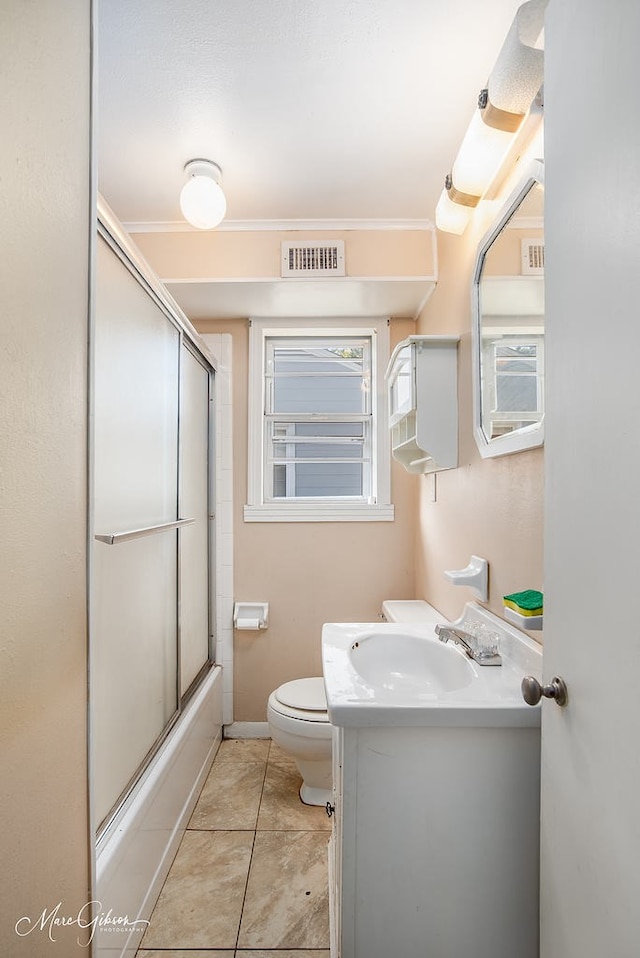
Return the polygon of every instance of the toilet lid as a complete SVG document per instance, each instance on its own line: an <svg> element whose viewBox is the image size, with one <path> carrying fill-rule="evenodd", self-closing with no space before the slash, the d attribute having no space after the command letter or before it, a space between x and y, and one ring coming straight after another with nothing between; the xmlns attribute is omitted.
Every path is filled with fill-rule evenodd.
<svg viewBox="0 0 640 958"><path fill-rule="evenodd" d="M282 704L289 707L309 711L327 711L327 704L323 679L317 677L294 680L284 684L277 689L275 695L276 699Z"/></svg>

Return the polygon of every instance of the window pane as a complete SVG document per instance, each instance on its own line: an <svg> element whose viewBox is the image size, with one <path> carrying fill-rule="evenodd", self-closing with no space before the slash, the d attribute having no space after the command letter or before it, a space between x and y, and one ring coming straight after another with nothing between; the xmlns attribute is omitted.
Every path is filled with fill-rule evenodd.
<svg viewBox="0 0 640 958"><path fill-rule="evenodd" d="M274 345L271 365L272 377L272 387L268 394L268 404L270 412L329 413L366 413L368 402L365 385L368 381L368 352L360 345L337 343L331 346L318 344L311 346L284 346Z"/></svg>
<svg viewBox="0 0 640 958"><path fill-rule="evenodd" d="M537 368L535 357L532 359L516 357L505 358L496 359L496 371L499 373L507 372L522 373L535 373Z"/></svg>
<svg viewBox="0 0 640 958"><path fill-rule="evenodd" d="M396 375L390 383L390 397L392 414L408 412L412 408L413 396L413 383L412 350L408 345L401 350L395 362Z"/></svg>
<svg viewBox="0 0 640 958"><path fill-rule="evenodd" d="M534 344L524 344L520 345L510 344L495 346L496 366L496 371L501 372L510 371L535 373L537 370L537 346Z"/></svg>
<svg viewBox="0 0 640 958"><path fill-rule="evenodd" d="M361 422L347 422L343 423L329 422L309 422L281 423L275 422L274 427L274 435L288 435L287 429L293 430L293 434L297 437L336 437L341 438L358 437L363 438L365 431L365 424Z"/></svg>
<svg viewBox="0 0 640 958"><path fill-rule="evenodd" d="M358 440L351 441L347 444L323 442L310 443L297 441L293 437L284 442L274 441L272 452L273 461L281 462L308 459L362 459L363 442Z"/></svg>
<svg viewBox="0 0 640 958"><path fill-rule="evenodd" d="M339 413L358 414L366 411L365 403L366 399L360 379L351 379L327 376L310 378L292 377L274 381L273 413L313 413L326 414Z"/></svg>
<svg viewBox="0 0 640 958"><path fill-rule="evenodd" d="M537 348L536 344L529 343L520 345L512 344L504 344L496 346L496 357L510 356L531 357L535 358L537 354Z"/></svg>
<svg viewBox="0 0 640 958"><path fill-rule="evenodd" d="M313 371L317 371L326 368L347 372L362 372L364 365L364 351L363 346L341 345L330 346L318 343L312 346L283 346L273 345L273 370L275 375Z"/></svg>
<svg viewBox="0 0 640 958"><path fill-rule="evenodd" d="M496 380L497 410L503 412L511 411L516 412L522 412L529 411L534 412L538 410L538 398L537 379L535 375L521 376L515 376L511 375L503 376L498 375Z"/></svg>
<svg viewBox="0 0 640 958"><path fill-rule="evenodd" d="M365 423L286 423L274 422L271 446L271 456L274 461L291 461L303 459L362 459L365 440Z"/></svg>
<svg viewBox="0 0 640 958"><path fill-rule="evenodd" d="M363 468L362 463L299 463L289 466L274 465L274 497L299 498L305 497L312 498L363 497ZM283 480L282 469L291 473L287 480Z"/></svg>
<svg viewBox="0 0 640 958"><path fill-rule="evenodd" d="M271 424L273 443L284 443L297 442L303 439L315 443L320 442L333 441L344 444L362 442L365 435L365 421L353 422L281 422L275 421Z"/></svg>
<svg viewBox="0 0 640 958"><path fill-rule="evenodd" d="M273 468L273 494L275 498L282 498L286 497L286 469L285 465L277 464Z"/></svg>

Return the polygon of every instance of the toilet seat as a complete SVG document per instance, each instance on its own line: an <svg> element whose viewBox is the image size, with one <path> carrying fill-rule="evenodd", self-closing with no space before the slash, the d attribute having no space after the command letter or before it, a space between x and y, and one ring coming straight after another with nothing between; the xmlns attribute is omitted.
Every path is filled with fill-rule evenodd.
<svg viewBox="0 0 640 958"><path fill-rule="evenodd" d="M323 678L314 677L294 680L283 684L276 691L276 697L281 704L292 708L313 711L327 711L327 704Z"/></svg>
<svg viewBox="0 0 640 958"><path fill-rule="evenodd" d="M273 692L270 698L270 706L281 715L302 721L328 724L329 720L323 679L316 677L295 680L285 683Z"/></svg>

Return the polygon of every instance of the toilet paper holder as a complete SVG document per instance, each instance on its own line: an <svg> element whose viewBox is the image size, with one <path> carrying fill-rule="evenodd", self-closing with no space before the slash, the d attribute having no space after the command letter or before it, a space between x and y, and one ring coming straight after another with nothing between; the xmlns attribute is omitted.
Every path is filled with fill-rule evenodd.
<svg viewBox="0 0 640 958"><path fill-rule="evenodd" d="M259 630L268 628L269 602L237 602L234 604L233 621L233 625L236 630Z"/></svg>

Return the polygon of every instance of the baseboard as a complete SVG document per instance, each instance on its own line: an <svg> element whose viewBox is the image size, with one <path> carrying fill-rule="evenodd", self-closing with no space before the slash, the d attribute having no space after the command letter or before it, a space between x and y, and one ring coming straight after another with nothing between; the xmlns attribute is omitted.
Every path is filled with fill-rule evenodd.
<svg viewBox="0 0 640 958"><path fill-rule="evenodd" d="M222 736L226 739L243 739L247 738L256 739L261 739L270 738L269 726L267 722L235 722L224 727Z"/></svg>

